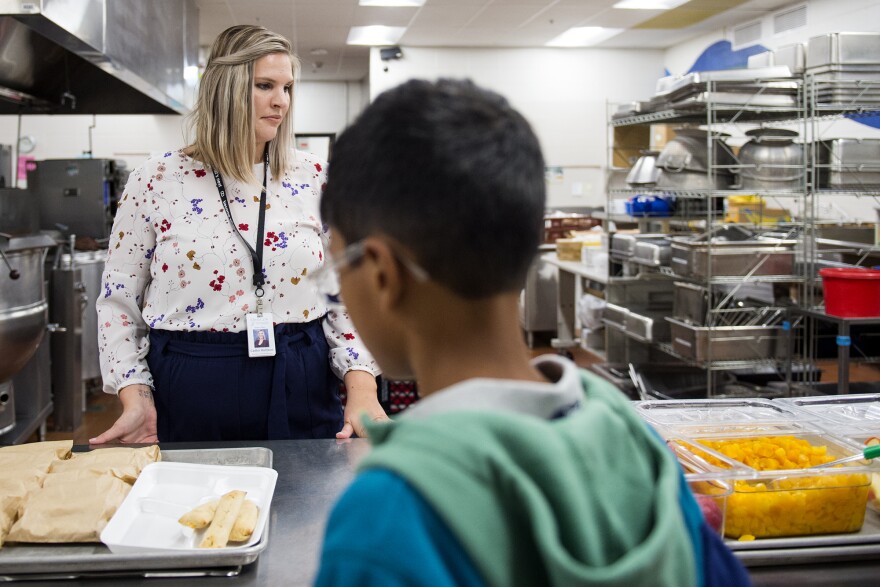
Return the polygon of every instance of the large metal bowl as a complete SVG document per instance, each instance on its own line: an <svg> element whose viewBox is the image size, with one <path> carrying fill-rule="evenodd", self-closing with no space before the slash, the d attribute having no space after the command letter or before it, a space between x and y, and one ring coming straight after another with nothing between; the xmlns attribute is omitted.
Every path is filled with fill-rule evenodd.
<svg viewBox="0 0 880 587"><path fill-rule="evenodd" d="M710 135L708 131L688 128L678 128L675 135L664 147L658 156L657 165L666 173L678 173L688 171L706 174L710 171L708 151L708 146L710 139L713 146L713 159L711 167L716 173L725 174L731 174L736 164L736 160L730 148L724 141L728 134L714 132Z"/></svg>
<svg viewBox="0 0 880 587"><path fill-rule="evenodd" d="M752 138L740 148L739 155L741 187L746 190L797 190L803 188L806 169L804 157L804 146L794 141L798 134L795 130L761 128L749 130L746 134Z"/></svg>
<svg viewBox="0 0 880 587"><path fill-rule="evenodd" d="M655 185L660 174L660 170L657 166L658 151L645 150L641 152L641 156L633 166L627 175L626 182L630 187L647 187Z"/></svg>

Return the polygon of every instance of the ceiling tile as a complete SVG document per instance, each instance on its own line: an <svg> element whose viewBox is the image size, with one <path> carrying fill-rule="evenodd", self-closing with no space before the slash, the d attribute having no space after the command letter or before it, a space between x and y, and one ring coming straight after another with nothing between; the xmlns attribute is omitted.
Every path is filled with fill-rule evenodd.
<svg viewBox="0 0 880 587"><path fill-rule="evenodd" d="M394 8L360 7L357 0L196 0L200 15L199 44L208 47L217 34L230 25L245 23L259 23L291 39L304 64L302 79L362 79L369 71L369 48L345 45L350 27L378 24L410 27L399 43L404 46L467 47L540 47L569 28L577 26L601 26L630 29L600 45L611 48L666 48L704 33L759 19L792 4L792 0L692 0L679 8L691 10L688 26L670 19L675 11L620 10L611 8L617 0L429 0L422 8ZM308 53L315 48L327 49L327 54L319 58ZM316 61L322 61L320 69L313 66ZM696 19L693 10L703 10ZM662 25L673 29L655 28Z"/></svg>

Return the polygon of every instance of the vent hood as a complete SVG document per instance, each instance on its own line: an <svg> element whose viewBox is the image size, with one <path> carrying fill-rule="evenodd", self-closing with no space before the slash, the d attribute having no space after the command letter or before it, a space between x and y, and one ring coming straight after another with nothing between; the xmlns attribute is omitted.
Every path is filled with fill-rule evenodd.
<svg viewBox="0 0 880 587"><path fill-rule="evenodd" d="M186 114L194 102L198 68L198 11L194 0L46 0L40 1L0 0L0 114Z"/></svg>

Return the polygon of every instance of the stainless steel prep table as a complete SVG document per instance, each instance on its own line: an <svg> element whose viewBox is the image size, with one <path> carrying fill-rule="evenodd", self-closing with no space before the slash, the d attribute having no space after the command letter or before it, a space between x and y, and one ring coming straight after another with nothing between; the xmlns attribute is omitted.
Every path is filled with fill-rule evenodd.
<svg viewBox="0 0 880 587"><path fill-rule="evenodd" d="M175 579L113 578L107 585L154 587L172 584L240 586L291 586L310 585L316 572L326 520L332 505L353 477L355 466L369 448L366 440L356 439L351 441L313 440L220 443L185 443L163 444L161 448L172 450L185 449L263 446L273 450L273 466L279 474L272 503L272 512L269 524L269 544L254 564L250 565L237 577L206 577L195 579ZM765 566L753 567L748 570L757 585L869 585L880 575L880 559L868 560L842 560L836 563ZM30 581L26 585L60 585L93 586L97 582L92 578L62 582Z"/></svg>
<svg viewBox="0 0 880 587"><path fill-rule="evenodd" d="M348 441L317 440L210 443L161 443L162 450L211 449L262 446L272 450L272 466L279 474L274 493L268 528L268 544L253 564L245 566L240 575L233 577L205 577L193 578L179 577L171 579L115 576L99 583L117 586L139 585L157 587L161 585L258 585L262 586L273 585L295 586L311 584L317 570L318 560L326 520L336 499L353 477L355 466L369 448L368 442L362 438ZM26 581L25 585L49 585L92 586L96 584L95 576L59 581ZM0 576L4 572L0 565Z"/></svg>

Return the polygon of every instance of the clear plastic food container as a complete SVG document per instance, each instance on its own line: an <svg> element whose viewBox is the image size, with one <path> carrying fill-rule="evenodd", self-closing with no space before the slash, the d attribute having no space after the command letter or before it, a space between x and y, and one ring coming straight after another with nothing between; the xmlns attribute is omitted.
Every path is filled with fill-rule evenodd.
<svg viewBox="0 0 880 587"><path fill-rule="evenodd" d="M736 424L742 426L741 432L746 432L750 426L759 431L765 431L767 425L779 425L784 430L787 424L816 420L809 414L777 402L756 398L730 399L659 400L638 402L635 408L646 421L654 425L675 430L687 429L696 433L704 426L708 430L716 430L720 424Z"/></svg>
<svg viewBox="0 0 880 587"><path fill-rule="evenodd" d="M685 470L686 478L694 493L714 496L723 501L723 536L735 539L745 539L857 532L862 527L871 483L871 473L878 470L877 466L858 462L809 470L805 468L859 453L859 447L829 434L818 426L793 421L759 422L719 422L715 424L706 421L657 427L677 455Z"/></svg>
<svg viewBox="0 0 880 587"><path fill-rule="evenodd" d="M834 430L860 431L869 432L880 431L880 394L854 394L850 395L818 396L795 398L780 398L775 401L791 409L804 414L805 417L816 421L825 427L830 427Z"/></svg>
<svg viewBox="0 0 880 587"><path fill-rule="evenodd" d="M710 495L723 502L723 536L735 539L745 539L857 532L862 527L871 484L871 474L880 468L859 462L810 470L804 468L859 453L859 447L851 441L837 437L821 426L816 415L779 401L755 399L651 401L637 403L636 408L648 422L654 426L676 453L685 470L685 476L695 495Z"/></svg>
<svg viewBox="0 0 880 587"><path fill-rule="evenodd" d="M808 415L830 433L852 442L861 447L880 443L880 394L852 394L854 395L822 396L795 398L783 398L776 400ZM868 506L880 513L880 472L873 472L871 482L871 486L868 493Z"/></svg>

